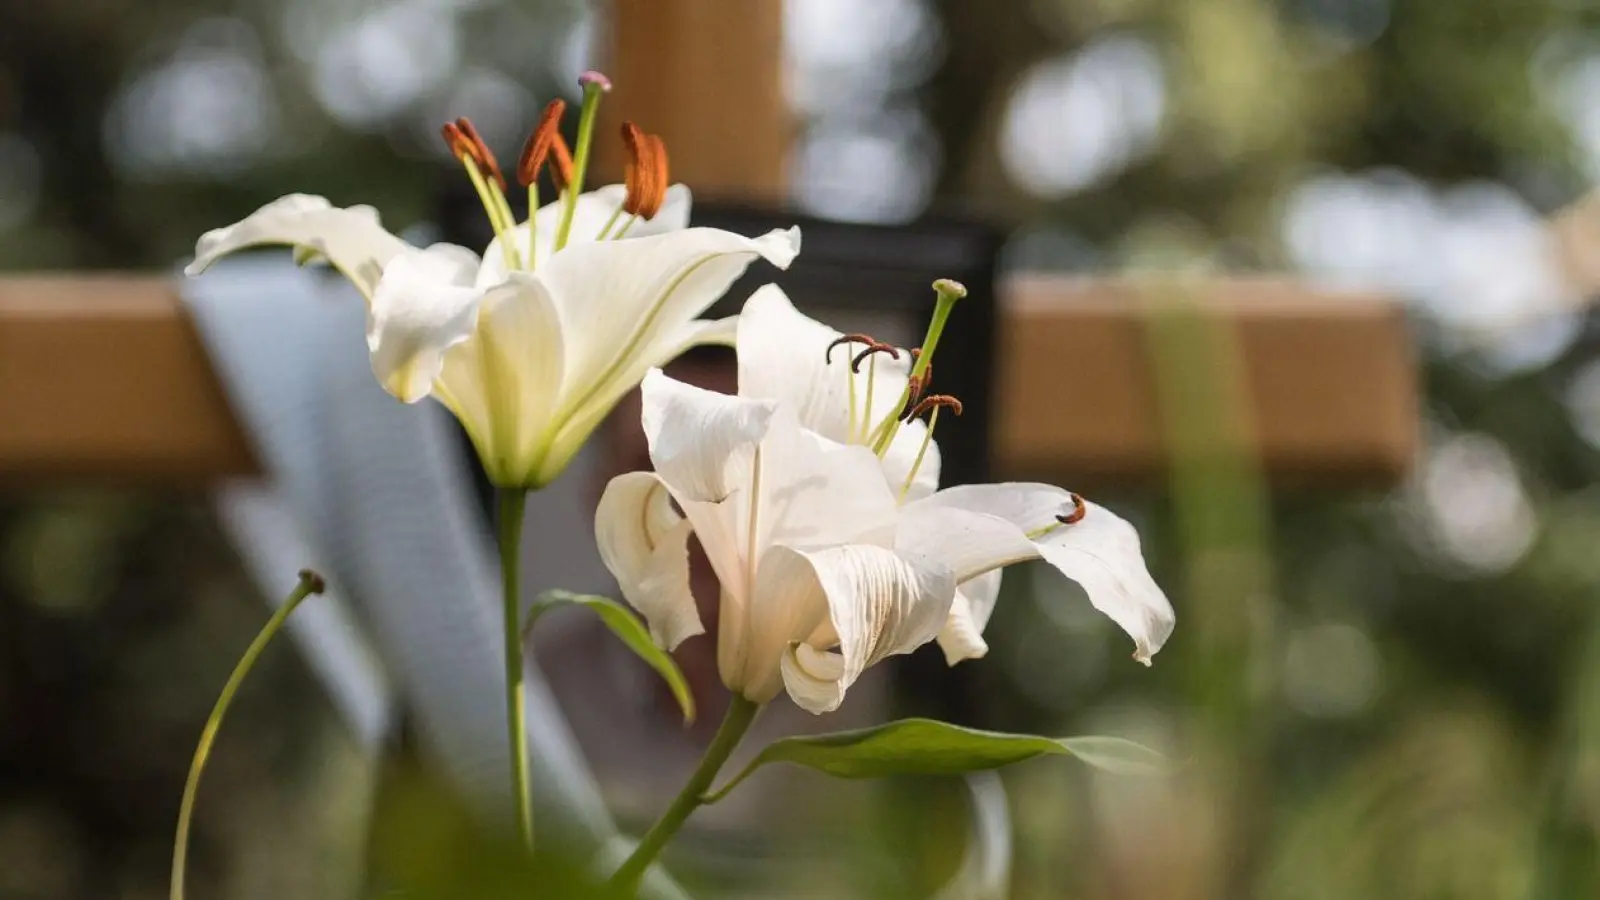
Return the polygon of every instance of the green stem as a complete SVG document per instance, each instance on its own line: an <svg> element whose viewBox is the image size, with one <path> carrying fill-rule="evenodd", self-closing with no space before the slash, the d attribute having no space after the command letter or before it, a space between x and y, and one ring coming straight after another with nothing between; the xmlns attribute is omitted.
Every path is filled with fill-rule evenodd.
<svg viewBox="0 0 1600 900"><path fill-rule="evenodd" d="M520 543L527 491L521 488L500 488L498 492L498 539L503 581L503 632L506 705L513 797L519 834L525 846L531 850L534 843L525 715L525 690L520 621Z"/></svg>
<svg viewBox="0 0 1600 900"><path fill-rule="evenodd" d="M323 589L323 579L311 570L300 572L299 582L257 635L234 668L203 728L186 781L180 807L174 843L170 893L171 900L183 900L185 889L185 873L189 836L198 787L223 719L237 691L262 653L300 603L312 594L320 594Z"/></svg>
<svg viewBox="0 0 1600 900"><path fill-rule="evenodd" d="M695 771L673 803L645 835L632 853L611 878L609 885L616 897L633 897L646 870L693 812L705 802L704 797L717 774L752 723L761 706L739 695L734 695L724 718Z"/></svg>

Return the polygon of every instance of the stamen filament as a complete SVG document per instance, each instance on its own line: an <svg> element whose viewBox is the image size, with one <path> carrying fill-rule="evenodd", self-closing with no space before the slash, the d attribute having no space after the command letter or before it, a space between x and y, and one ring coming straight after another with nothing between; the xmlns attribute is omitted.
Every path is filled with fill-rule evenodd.
<svg viewBox="0 0 1600 900"><path fill-rule="evenodd" d="M857 438L856 428L857 410L856 379L857 373L853 365L846 364L849 408L848 436L851 443L856 442ZM866 436L866 417L863 417L861 439L864 444Z"/></svg>
<svg viewBox="0 0 1600 900"><path fill-rule="evenodd" d="M638 221L639 217L637 214L630 216L630 217L617 232L613 239L619 240L625 237L630 229Z"/></svg>
<svg viewBox="0 0 1600 900"><path fill-rule="evenodd" d="M460 158L486 212L493 231L501 240L502 252L509 269L520 269L515 250L512 246L503 215L509 216L509 211L502 213L501 206L504 202L502 197L501 204L496 203L490 193L487 182L471 155L463 154Z"/></svg>
<svg viewBox="0 0 1600 900"><path fill-rule="evenodd" d="M512 244L510 232L515 228L516 220L504 193L507 183L494 154L470 120L465 116L455 119L453 131L448 125L444 130L446 139L463 158L463 163L469 167L469 176L476 171L475 188L480 188L480 199L484 202L496 234L501 240L506 263L510 269L521 269L517 248Z"/></svg>
<svg viewBox="0 0 1600 900"><path fill-rule="evenodd" d="M507 258L508 265L514 270L522 268L519 249L515 245L514 236L514 230L516 223L516 218L503 191L499 189L493 181L488 181L487 185L493 198L497 203L504 226L504 232L500 235L502 239L502 245L508 249Z"/></svg>
<svg viewBox="0 0 1600 900"><path fill-rule="evenodd" d="M624 211L624 204L619 204L597 236L597 240L605 240L621 216Z"/></svg>
<svg viewBox="0 0 1600 900"><path fill-rule="evenodd" d="M572 181L567 187L568 195L562 221L556 236L555 249L559 251L567 245L575 215L577 198L584 185L592 146L598 108L602 95L610 89L609 80L599 73L590 71L579 78L583 86L584 96L574 156L574 172Z"/></svg>
<svg viewBox="0 0 1600 900"><path fill-rule="evenodd" d="M530 181L527 187L528 212L527 216L528 236L527 258L529 271L537 268L537 240L538 236L537 221L537 215L539 208L539 190L537 181Z"/></svg>
<svg viewBox="0 0 1600 900"><path fill-rule="evenodd" d="M1062 522L1056 521L1032 530L1025 532L1024 536L1027 540L1036 541L1045 536L1065 526Z"/></svg>
<svg viewBox="0 0 1600 900"><path fill-rule="evenodd" d="M899 502L904 503L910 488L914 483L922 465L928 449L932 442L934 430L937 424L940 408L936 405L932 411L924 438L914 459L913 464L905 481L899 493Z"/></svg>
<svg viewBox="0 0 1600 900"><path fill-rule="evenodd" d="M873 409L873 404L875 381L875 370L876 354L873 353L868 362L868 369L864 405L864 423L869 420ZM856 368L853 363L852 369ZM883 452L879 451L880 457Z"/></svg>

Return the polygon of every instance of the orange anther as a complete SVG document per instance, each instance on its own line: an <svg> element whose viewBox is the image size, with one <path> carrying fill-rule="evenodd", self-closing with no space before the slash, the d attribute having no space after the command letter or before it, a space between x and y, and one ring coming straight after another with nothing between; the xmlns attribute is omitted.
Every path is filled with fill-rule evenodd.
<svg viewBox="0 0 1600 900"><path fill-rule="evenodd" d="M525 142L516 171L518 182L525 187L534 183L561 136L559 129L566 105L562 99L555 99L546 105L538 124Z"/></svg>

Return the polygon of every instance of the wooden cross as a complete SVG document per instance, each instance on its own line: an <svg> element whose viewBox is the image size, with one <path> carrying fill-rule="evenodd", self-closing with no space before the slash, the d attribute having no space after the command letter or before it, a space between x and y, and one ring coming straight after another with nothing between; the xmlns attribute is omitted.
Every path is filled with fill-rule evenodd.
<svg viewBox="0 0 1600 900"><path fill-rule="evenodd" d="M257 464L169 279L160 276L39 273L0 278L0 479L48 478L197 483L256 471ZM1323 292L1287 279L1223 277L1186 287L1201 312L1233 330L1249 444L1267 474L1316 483L1390 483L1407 469L1417 445L1417 385L1410 341L1401 309L1385 296ZM998 316L997 353L989 448L994 476L1051 479L1148 479L1162 474L1167 458L1150 364L1144 295L1161 286L1129 279L1015 276L998 285ZM649 123L673 148L674 174L704 197L771 200L784 194L785 155L792 127L781 97L781 0L618 0L611 74L628 89L615 92L607 114ZM600 158L601 171L619 169L617 159ZM737 120L738 140L726 131Z"/></svg>

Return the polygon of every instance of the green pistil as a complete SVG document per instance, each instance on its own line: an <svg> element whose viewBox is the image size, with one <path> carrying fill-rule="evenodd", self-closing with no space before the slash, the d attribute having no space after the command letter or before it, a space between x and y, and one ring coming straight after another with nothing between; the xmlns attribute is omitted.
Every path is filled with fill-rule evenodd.
<svg viewBox="0 0 1600 900"><path fill-rule="evenodd" d="M870 442L873 449L880 457L886 453L899 428L900 419L910 398L911 385L921 380L930 365L938 343L949 317L957 302L967 295L966 288L957 282L947 279L940 279L932 285L937 294L936 306L919 354L911 369L907 384L898 402L872 432Z"/></svg>
<svg viewBox="0 0 1600 900"><path fill-rule="evenodd" d="M575 214L578 196L583 189L592 148L598 108L603 94L610 89L609 81L597 73L589 72L580 78L584 94L575 150L573 179L567 190L567 201L562 220L556 236L555 250L563 249L567 244Z"/></svg>

